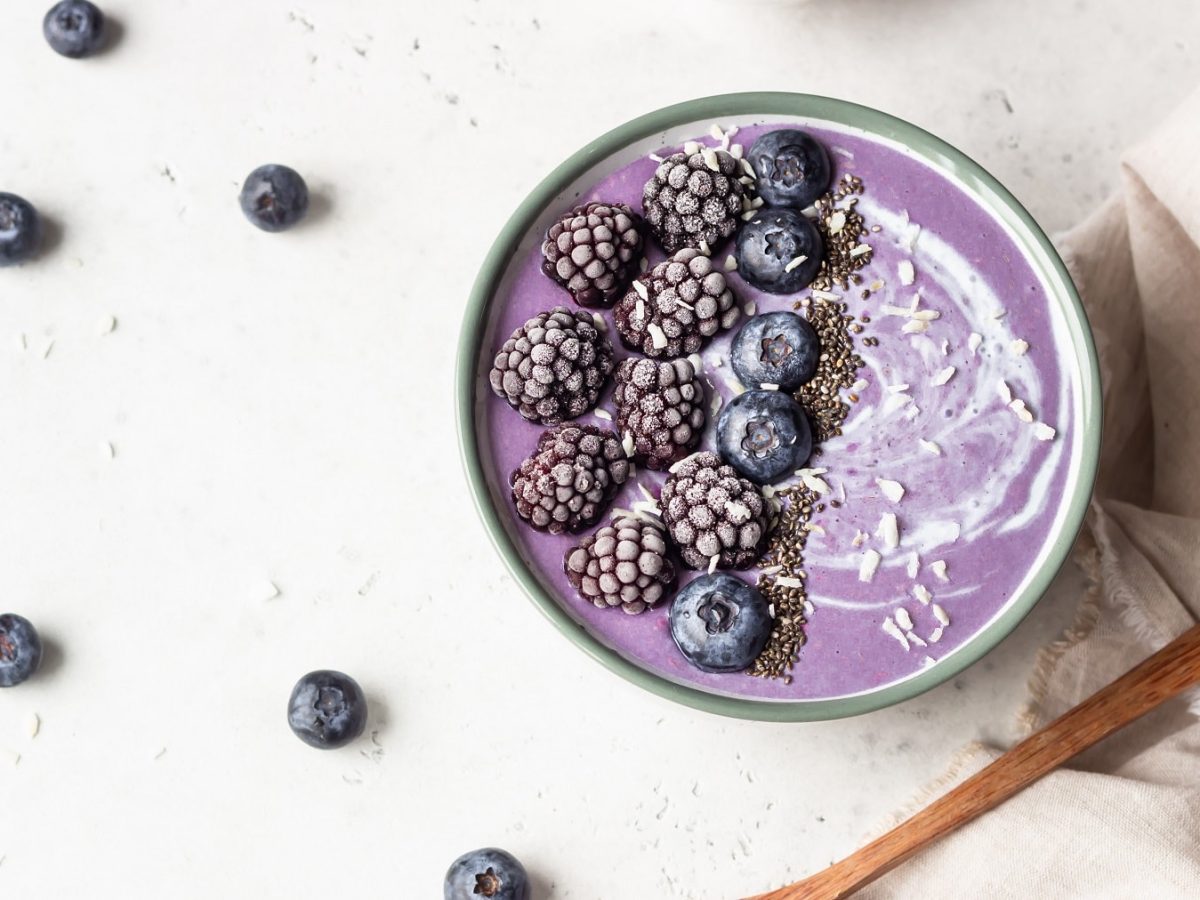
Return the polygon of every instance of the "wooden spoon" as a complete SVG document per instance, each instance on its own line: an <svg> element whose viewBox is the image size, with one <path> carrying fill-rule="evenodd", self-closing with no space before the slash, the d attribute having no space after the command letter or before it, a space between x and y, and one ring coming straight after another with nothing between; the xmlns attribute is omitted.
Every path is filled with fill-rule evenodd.
<svg viewBox="0 0 1200 900"><path fill-rule="evenodd" d="M923 810L843 860L806 879L750 900L831 900L848 896L963 824L993 808L1066 761L1190 687L1200 683L1200 625L1195 626L1110 685L1025 740Z"/></svg>

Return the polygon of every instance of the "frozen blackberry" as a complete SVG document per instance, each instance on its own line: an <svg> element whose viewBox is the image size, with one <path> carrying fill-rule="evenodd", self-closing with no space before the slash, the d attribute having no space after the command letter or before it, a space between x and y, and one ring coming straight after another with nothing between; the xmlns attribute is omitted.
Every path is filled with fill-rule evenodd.
<svg viewBox="0 0 1200 900"><path fill-rule="evenodd" d="M526 419L547 425L553 425L579 416L594 406L614 365L611 342L596 328L592 314L563 307L556 307L532 318L515 330L496 355L489 377L494 394L503 398Z"/></svg>
<svg viewBox="0 0 1200 900"><path fill-rule="evenodd" d="M734 325L741 314L724 273L714 269L711 259L693 249L685 248L636 279L614 309L614 320L623 345L653 358L673 358L698 352L713 335Z"/></svg>
<svg viewBox="0 0 1200 900"><path fill-rule="evenodd" d="M685 564L692 569L709 569L715 556L717 568L747 568L757 560L769 530L768 508L760 489L710 452L699 452L676 464L661 491L659 504L664 523Z"/></svg>
<svg viewBox="0 0 1200 900"><path fill-rule="evenodd" d="M626 515L582 539L579 545L568 551L564 558L564 569L570 582L582 598L601 608L621 607L625 613L636 615L654 606L662 599L675 580L675 569L667 554L668 550L664 533L656 524Z"/></svg>
<svg viewBox="0 0 1200 900"><path fill-rule="evenodd" d="M630 465L621 442L614 433L588 425L569 424L546 430L540 437L536 449L511 476L512 494L519 516L536 529L556 534L578 531L597 522L617 490L628 478Z"/></svg>
<svg viewBox="0 0 1200 900"><path fill-rule="evenodd" d="M743 209L744 188L738 177L739 161L723 149L703 148L691 154L678 152L664 160L644 187L642 203L646 220L665 250L670 254L683 247L700 248L704 241L713 249L736 232Z"/></svg>
<svg viewBox="0 0 1200 900"><path fill-rule="evenodd" d="M641 219L627 205L592 202L571 211L549 228L542 246L543 272L569 290L579 305L587 307L609 307L616 301L634 273L641 258L643 244Z"/></svg>
<svg viewBox="0 0 1200 900"><path fill-rule="evenodd" d="M663 470L689 453L700 440L705 420L704 393L691 362L683 358L667 361L629 358L622 362L616 371L614 397L617 408L618 433L632 437L636 460L655 470Z"/></svg>

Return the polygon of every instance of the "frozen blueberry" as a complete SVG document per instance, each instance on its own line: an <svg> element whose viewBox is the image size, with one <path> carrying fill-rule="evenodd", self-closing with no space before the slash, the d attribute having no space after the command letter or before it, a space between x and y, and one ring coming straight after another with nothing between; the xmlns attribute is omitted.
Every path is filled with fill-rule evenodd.
<svg viewBox="0 0 1200 900"><path fill-rule="evenodd" d="M824 250L822 238L815 225L796 210L764 208L740 230L737 241L738 273L753 286L766 292L778 294L796 293L810 284L818 273Z"/></svg>
<svg viewBox="0 0 1200 900"><path fill-rule="evenodd" d="M482 897L494 900L528 900L530 893L529 880L525 869L520 861L506 851L496 848L483 848L462 855L452 863L446 875L444 885L444 900L477 900Z"/></svg>
<svg viewBox="0 0 1200 900"><path fill-rule="evenodd" d="M734 340L731 352L731 364L738 377L747 388L761 388L763 384L773 384L786 391L794 391L812 378L816 371L820 349L819 340L814 329L803 317L791 312L778 311L752 317L742 326Z"/></svg>
<svg viewBox="0 0 1200 900"><path fill-rule="evenodd" d="M22 683L35 673L41 661L42 655L42 644L36 629L27 619L15 614L2 614L0 618L0 687L11 687Z"/></svg>
<svg viewBox="0 0 1200 900"><path fill-rule="evenodd" d="M289 702L288 719L291 729L303 742L320 749L333 749L346 745L361 735L365 727L367 716L366 702L362 690L354 679L340 672L327 670L317 670L301 678L294 688Z"/></svg>
<svg viewBox="0 0 1200 900"><path fill-rule="evenodd" d="M43 34L51 48L61 55L73 59L91 56L101 49L105 34L105 19L101 10L88 0L62 0L49 10L43 20Z"/></svg>
<svg viewBox="0 0 1200 900"><path fill-rule="evenodd" d="M768 206L802 209L810 205L828 189L831 179L831 167L828 155L823 146L805 131L792 129L784 129L767 133L758 138L752 146L747 157L756 174L756 189Z"/></svg>
<svg viewBox="0 0 1200 900"><path fill-rule="evenodd" d="M812 433L810 424L804 411L788 393L771 390L758 390L743 393L724 406L717 422L717 439L718 449L723 459L745 477L759 484L771 483L802 467L809 457L812 449Z"/></svg>
<svg viewBox="0 0 1200 900"><path fill-rule="evenodd" d="M672 635L679 649L692 665L706 672L723 673L743 671L754 661L766 645L773 627L773 622L766 599L753 587L728 573L705 574L690 582L673 600L669 616Z"/></svg>
<svg viewBox="0 0 1200 900"><path fill-rule="evenodd" d="M240 195L240 205L247 219L260 229L270 232L281 232L294 226L306 216L309 205L309 194L305 180L294 170L284 165L268 164L255 169L246 179Z"/></svg>
<svg viewBox="0 0 1200 900"><path fill-rule="evenodd" d="M29 202L18 196L7 193L0 193L0 267L17 265L33 257L39 248L41 240L41 227L39 217L35 209Z"/></svg>

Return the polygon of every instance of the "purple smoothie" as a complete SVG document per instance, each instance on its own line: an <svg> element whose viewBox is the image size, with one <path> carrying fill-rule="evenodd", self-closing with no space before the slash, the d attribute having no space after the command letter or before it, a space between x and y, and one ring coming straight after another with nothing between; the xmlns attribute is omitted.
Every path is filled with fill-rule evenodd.
<svg viewBox="0 0 1200 900"><path fill-rule="evenodd" d="M537 533L515 517L508 476L534 447L542 427L526 421L488 388L485 373L496 348L527 318L556 306L575 306L569 294L541 273L540 232L527 236L492 302L481 362L479 423L484 462L495 502L530 568L564 608L594 636L640 666L677 682L724 695L780 700L824 699L866 692L911 676L962 647L1007 605L1038 566L1059 526L1074 461L1079 388L1064 320L1006 227L956 181L900 147L864 134L806 121L804 126L830 150L835 179L852 172L866 187L857 207L869 224L881 227L866 238L874 253L860 286L836 291L855 316L866 313L872 320L855 342L866 366L842 435L825 442L809 465L828 469L820 476L843 505L815 514L805 556L811 612L791 683L736 674L708 675L689 666L670 639L666 603L639 616L597 608L577 597L562 571L563 556L579 536ZM645 156L616 168L541 217L543 222L574 204L594 200L624 202L640 213L642 187L657 165ZM710 343L701 354L709 390L731 398L737 385L726 358L736 326ZM755 291L734 272L728 277L742 307L751 302L758 312L791 309L801 295L781 297ZM656 495L665 476L640 468L613 503L626 508L642 497L636 481ZM918 310L936 311L925 333L905 333L906 310L919 292ZM896 514L900 545L890 550L876 533L884 513ZM731 140L748 148L757 136L781 125L745 126ZM871 581L859 577L864 555L872 549L882 556ZM889 499L875 479L896 481L905 489L900 501ZM628 355L615 334L610 311L602 310L618 360ZM910 635L909 647L882 627L888 619ZM1005 399L1023 400L1034 421L1024 421ZM719 268L733 248L732 240L712 252ZM577 420L613 430L615 423L587 414ZM901 261L913 263L914 283L902 285ZM702 448L714 448L714 422L708 422ZM864 301L859 291L877 280L885 283ZM647 257L655 264L663 255L651 239ZM613 413L610 385L598 405ZM878 346L864 346L865 336L878 338ZM696 574L681 568L684 583Z"/></svg>

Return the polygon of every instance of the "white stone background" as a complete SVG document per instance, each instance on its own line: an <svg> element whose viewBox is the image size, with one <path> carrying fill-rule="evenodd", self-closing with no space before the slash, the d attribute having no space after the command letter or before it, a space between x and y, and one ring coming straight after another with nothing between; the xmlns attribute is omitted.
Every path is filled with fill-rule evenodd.
<svg viewBox="0 0 1200 900"><path fill-rule="evenodd" d="M974 738L1006 739L1036 650L1063 622L1043 609L986 660L928 696L864 718L805 727L716 719L643 693L584 657L537 613L506 574L476 521L460 472L452 418L451 370L460 316L477 263L513 207L546 171L589 139L639 113L692 96L754 88L820 92L875 105L933 130L984 163L1053 231L1077 222L1117 184L1119 155L1200 80L1200 7L1192 0L752 0L384 3L365 0L106 0L124 33L108 55L82 63L56 58L40 38L41 3L11 0L0 8L0 188L28 196L57 226L52 248L35 264L0 273L0 606L32 617L54 648L40 678L0 697L0 896L17 898L438 897L444 867L461 851L492 842L515 851L535 874L537 898L735 897L784 882L845 854ZM285 698L299 674L325 665L351 671L369 691L376 742L324 755L297 742L284 723ZM273 160L302 170L321 199L310 224L284 237L259 234L240 219L236 188L251 167ZM102 338L96 323L111 313L119 326ZM31 713L43 721L36 739L25 733Z"/></svg>

